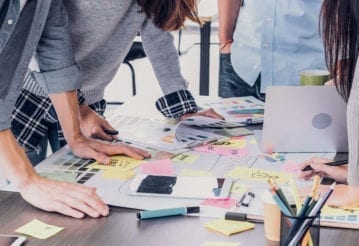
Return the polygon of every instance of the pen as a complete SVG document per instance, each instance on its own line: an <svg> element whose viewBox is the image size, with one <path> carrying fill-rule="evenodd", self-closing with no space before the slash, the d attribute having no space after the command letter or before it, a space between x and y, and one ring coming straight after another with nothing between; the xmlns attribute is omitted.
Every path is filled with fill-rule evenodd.
<svg viewBox="0 0 359 246"><path fill-rule="evenodd" d="M329 166L338 166L348 164L348 160L339 160L341 161L336 161L325 163L323 163ZM314 169L309 165L307 166L303 169L301 170L304 171L309 171Z"/></svg>
<svg viewBox="0 0 359 246"><path fill-rule="evenodd" d="M200 207L198 206L194 207L184 207L172 208L164 209L152 210L142 211L137 213L137 218L141 220L148 219L165 217L172 216L183 215L193 213L199 213L200 211Z"/></svg>

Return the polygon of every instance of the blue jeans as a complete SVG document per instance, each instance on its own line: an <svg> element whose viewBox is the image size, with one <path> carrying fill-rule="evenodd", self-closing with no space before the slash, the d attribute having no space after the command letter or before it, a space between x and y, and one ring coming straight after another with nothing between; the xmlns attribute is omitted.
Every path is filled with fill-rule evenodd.
<svg viewBox="0 0 359 246"><path fill-rule="evenodd" d="M39 163L45 159L46 159L47 155L48 142L49 144L50 142L50 146L53 153L60 149L62 147L59 140L58 135L58 127L56 123L53 123L48 125L48 131L41 141L37 149L35 150L30 150L26 151L26 154L33 166L37 165Z"/></svg>
<svg viewBox="0 0 359 246"><path fill-rule="evenodd" d="M232 97L253 96L261 100L265 100L265 94L260 93L260 89L261 79L259 75L253 86L249 86L242 78L237 75L233 68L230 57L231 57L230 53L228 54L220 54L219 78L219 96L225 98Z"/></svg>

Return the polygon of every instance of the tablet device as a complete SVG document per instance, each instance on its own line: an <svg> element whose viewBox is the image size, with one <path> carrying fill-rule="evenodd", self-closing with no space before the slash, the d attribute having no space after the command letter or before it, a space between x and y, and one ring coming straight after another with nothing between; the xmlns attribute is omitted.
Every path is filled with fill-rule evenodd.
<svg viewBox="0 0 359 246"><path fill-rule="evenodd" d="M130 186L130 195L162 196L184 198L191 198L204 199L208 198L219 199L223 199L228 198L232 183L232 179L228 178L206 177L197 177L175 176L161 176L140 174L135 177Z"/></svg>
<svg viewBox="0 0 359 246"><path fill-rule="evenodd" d="M261 149L265 152L347 152L348 148L346 117L346 104L339 94L334 86L272 86L267 88L264 116L262 143Z"/></svg>

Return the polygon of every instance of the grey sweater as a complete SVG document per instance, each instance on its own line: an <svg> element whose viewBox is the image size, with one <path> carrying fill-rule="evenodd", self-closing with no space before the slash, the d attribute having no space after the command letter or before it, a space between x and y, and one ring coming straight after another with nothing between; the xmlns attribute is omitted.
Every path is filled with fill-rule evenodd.
<svg viewBox="0 0 359 246"><path fill-rule="evenodd" d="M144 48L147 55L150 60L162 90L165 95L179 90L186 89L186 81L181 75L177 52L174 46L172 35L157 28L151 21L147 19L144 13L139 12L139 7L136 0L108 0L104 1L84 0L63 0L65 6L68 12L70 20L70 26L75 54L76 61L81 65L83 74L82 89L88 104L94 103L103 99L104 91L105 87L111 82L129 50L136 35L140 32ZM39 95L46 96L33 81L29 81L24 88Z"/></svg>
<svg viewBox="0 0 359 246"><path fill-rule="evenodd" d="M347 109L347 120L348 130L349 152L349 164L348 179L348 183L351 185L359 186L359 59L356 65L355 73L353 81L349 99Z"/></svg>

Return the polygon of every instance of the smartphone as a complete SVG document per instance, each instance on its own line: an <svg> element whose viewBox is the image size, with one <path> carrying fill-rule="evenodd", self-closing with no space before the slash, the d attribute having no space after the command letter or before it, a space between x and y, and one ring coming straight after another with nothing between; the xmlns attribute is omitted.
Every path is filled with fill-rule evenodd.
<svg viewBox="0 0 359 246"><path fill-rule="evenodd" d="M130 195L162 196L184 198L207 199L207 198L216 199L223 199L228 198L233 181L232 179L228 178L206 177L197 177L175 176L161 176L141 174L134 178L130 186Z"/></svg>
<svg viewBox="0 0 359 246"><path fill-rule="evenodd" d="M23 245L26 241L26 237L24 236L14 235L10 235L0 234L0 245L13 246L18 246Z"/></svg>

